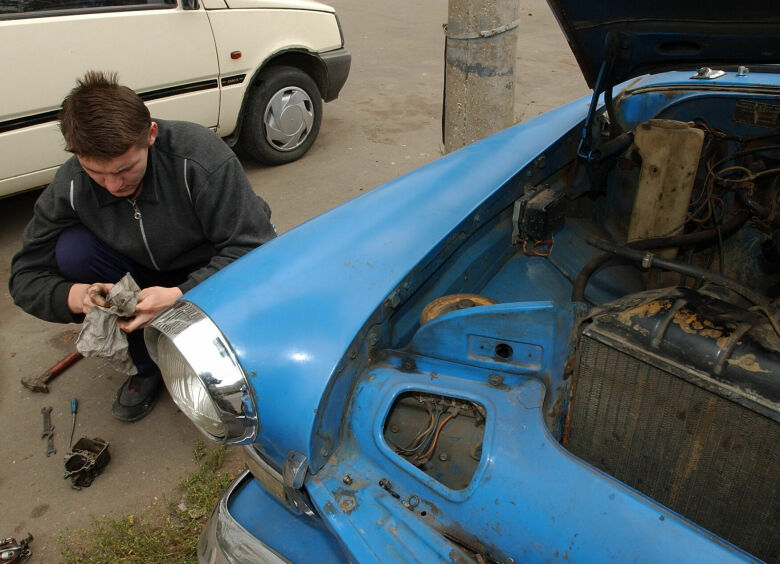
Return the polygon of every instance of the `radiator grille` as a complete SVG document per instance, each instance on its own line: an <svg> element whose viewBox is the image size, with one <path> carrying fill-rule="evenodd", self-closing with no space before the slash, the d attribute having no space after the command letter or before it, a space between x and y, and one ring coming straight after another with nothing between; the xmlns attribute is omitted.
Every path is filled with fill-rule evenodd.
<svg viewBox="0 0 780 564"><path fill-rule="evenodd" d="M710 392L657 367L587 336L582 336L579 347L576 389L572 405L567 447L571 452L632 487L758 557L770 562L780 561L780 504L778 500L778 441L780 437L777 423L721 396Z"/></svg>

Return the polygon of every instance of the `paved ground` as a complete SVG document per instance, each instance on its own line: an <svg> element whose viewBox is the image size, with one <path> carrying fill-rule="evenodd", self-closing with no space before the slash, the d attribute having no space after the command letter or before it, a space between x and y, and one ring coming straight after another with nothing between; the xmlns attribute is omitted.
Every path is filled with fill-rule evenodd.
<svg viewBox="0 0 780 564"><path fill-rule="evenodd" d="M34 394L20 387L19 381L24 375L40 373L72 350L77 327L44 323L14 308L6 288L10 258L18 246L38 191L0 201L0 387L0 417L3 433L4 461L0 469L0 483L3 499L0 515L0 537L23 537L28 530L35 536L33 562L58 562L57 531L85 527L92 518L138 513L174 489L176 483L195 467L191 459L193 441L201 436L166 395L148 418L129 426L111 418L110 405L123 377L94 360L85 359L53 383L50 395ZM339 100L325 106L325 116L319 138L306 158L281 168L265 168L249 162L244 164L255 190L270 202L276 227L283 232L328 209L434 159L441 155L441 109L443 74L443 24L447 17L447 0L381 2L377 0L331 0L338 11L353 63L350 78ZM544 1L523 0L516 72L516 115L520 122L588 92L574 59ZM64 454L70 427L69 398L78 397L81 405L75 436L101 437L111 443L112 462L91 488L76 492L62 478ZM40 409L52 405L58 453L49 458L44 457L45 444L40 438L42 419Z"/></svg>

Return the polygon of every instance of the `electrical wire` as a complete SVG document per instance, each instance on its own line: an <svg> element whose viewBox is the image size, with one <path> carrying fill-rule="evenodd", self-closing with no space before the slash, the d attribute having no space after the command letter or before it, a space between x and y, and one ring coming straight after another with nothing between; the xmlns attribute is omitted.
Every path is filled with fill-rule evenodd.
<svg viewBox="0 0 780 564"><path fill-rule="evenodd" d="M443 420L442 420L437 429L430 447L424 454L419 457L420 460L423 461L434 451L441 431L448 421L449 422L456 414L450 414Z"/></svg>
<svg viewBox="0 0 780 564"><path fill-rule="evenodd" d="M772 313L770 309L765 305L756 305L752 307L747 311L757 311L763 313L767 318L778 337L780 337L780 325L778 322L776 315Z"/></svg>
<svg viewBox="0 0 780 564"><path fill-rule="evenodd" d="M387 439L393 448L399 453L407 457L411 457L416 453L427 446L430 442L432 434L438 423L443 412L437 403L435 410L428 410L431 417L429 424L418 433L406 447L402 447L396 444L391 440Z"/></svg>
<svg viewBox="0 0 780 564"><path fill-rule="evenodd" d="M742 166L734 165L735 166L726 167L715 174L715 178L720 182L727 184L742 184L754 181L762 177L775 174L780 174L780 168L767 169L756 173L751 172L750 170ZM735 179L727 178L723 178L723 174L734 171L745 171L745 177Z"/></svg>

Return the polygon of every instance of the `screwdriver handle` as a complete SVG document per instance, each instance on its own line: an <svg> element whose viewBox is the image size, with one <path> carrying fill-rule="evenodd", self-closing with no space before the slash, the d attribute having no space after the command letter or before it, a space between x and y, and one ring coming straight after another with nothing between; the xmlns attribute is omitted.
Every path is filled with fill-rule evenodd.
<svg viewBox="0 0 780 564"><path fill-rule="evenodd" d="M77 398L72 398L71 401L71 412L74 414L76 414L78 409L78 402Z"/></svg>

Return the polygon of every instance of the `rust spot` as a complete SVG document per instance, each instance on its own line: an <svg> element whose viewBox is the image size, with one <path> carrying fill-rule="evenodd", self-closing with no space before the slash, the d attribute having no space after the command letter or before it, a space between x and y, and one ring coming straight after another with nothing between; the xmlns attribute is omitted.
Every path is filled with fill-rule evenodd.
<svg viewBox="0 0 780 564"><path fill-rule="evenodd" d="M700 331L701 336L707 337L718 340L722 335L722 331L721 331L717 329L704 329Z"/></svg>
<svg viewBox="0 0 780 564"><path fill-rule="evenodd" d="M638 324L637 324L632 328L636 331L643 334L647 335L649 334L649 330L645 328L644 328Z"/></svg>
<svg viewBox="0 0 780 564"><path fill-rule="evenodd" d="M761 367L756 360L756 356L753 354L747 354L735 359L729 359L727 362L749 372L760 373L769 373L769 371Z"/></svg>
<svg viewBox="0 0 780 564"><path fill-rule="evenodd" d="M653 300L620 313L617 317L617 320L621 323L628 326L632 325L631 319L634 317L651 317L657 315L659 312L667 310L671 307L671 302L667 300Z"/></svg>
<svg viewBox="0 0 780 564"><path fill-rule="evenodd" d="M560 172L562 181L565 187L565 191L567 194L570 193L575 179L575 173L577 169L574 162L564 167Z"/></svg>
<svg viewBox="0 0 780 564"><path fill-rule="evenodd" d="M673 315L673 322L680 326L683 331L690 334L696 334L703 329L703 325L699 320L697 314L687 309L683 309Z"/></svg>
<svg viewBox="0 0 780 564"><path fill-rule="evenodd" d="M349 514L357 508L357 503L355 497L351 495L343 495L339 501L339 505L343 512Z"/></svg>

